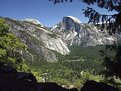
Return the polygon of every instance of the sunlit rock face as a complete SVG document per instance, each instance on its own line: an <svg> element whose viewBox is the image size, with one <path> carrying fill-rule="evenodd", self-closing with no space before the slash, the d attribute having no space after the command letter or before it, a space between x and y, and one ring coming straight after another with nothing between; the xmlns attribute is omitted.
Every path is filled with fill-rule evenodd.
<svg viewBox="0 0 121 91"><path fill-rule="evenodd" d="M38 55L38 57L43 58L43 59L48 61L50 62L54 62L58 60L56 56L56 53L54 52L57 52L63 55L69 54L70 51L69 50L67 46L57 35L57 34L54 33L49 30L49 28L44 27L36 25L37 24L41 24L39 23L34 24L30 22L21 21L17 20L13 20L8 18L6 19L7 23L10 27L9 31L16 35L19 39L27 45L28 49L29 56L31 53L32 55L30 56L34 55Z"/></svg>
<svg viewBox="0 0 121 91"><path fill-rule="evenodd" d="M72 16L68 16L64 17L62 21L63 27L64 30L73 31L79 32L80 28L80 23L82 22L78 19Z"/></svg>
<svg viewBox="0 0 121 91"><path fill-rule="evenodd" d="M115 40L115 36L109 36L107 32L106 34L106 30L102 31L99 29L97 29L97 27L93 25L85 24L81 24L81 28L83 29L80 29L80 30L75 38L74 38L73 42L75 45L75 43L80 45L87 46L91 46L102 45L109 44L113 44Z"/></svg>
<svg viewBox="0 0 121 91"><path fill-rule="evenodd" d="M99 45L112 44L117 40L115 36L109 36L106 30L101 31L99 27L96 27L95 25L80 23L82 22L78 19L72 16L64 16L61 22L50 28L48 28L41 24L38 20L32 19L25 19L21 21L13 19L5 18L6 19L6 23L10 26L9 31L17 36L21 41L27 45L27 52L24 53L24 56L29 59L30 57L31 59L29 60L34 60L34 59L36 55L38 60L39 59L45 60L51 62L55 62L59 59L55 56L57 56L57 52L63 55L69 54L70 53L70 49L69 51L68 46L74 45L85 46L94 46Z"/></svg>
<svg viewBox="0 0 121 91"><path fill-rule="evenodd" d="M52 27L51 30L55 32L59 32L64 30L65 32L68 31L66 32L70 31L74 31L78 32L80 30L80 26L81 22L80 20L72 16L67 16L63 17L62 21L58 24Z"/></svg>
<svg viewBox="0 0 121 91"><path fill-rule="evenodd" d="M43 26L38 20L30 18L27 18L20 21L22 21L29 22L37 25L41 25L43 28Z"/></svg>
<svg viewBox="0 0 121 91"><path fill-rule="evenodd" d="M99 28L91 24L87 24L81 23L82 22L78 19L72 16L67 16L65 17L64 17L60 23L52 27L51 30L52 31L58 34L59 34L60 37L66 44L70 45L77 44L75 45L88 46L104 45L107 44L113 44L116 40L115 36L109 36L107 32L106 31L106 30L101 31Z"/></svg>

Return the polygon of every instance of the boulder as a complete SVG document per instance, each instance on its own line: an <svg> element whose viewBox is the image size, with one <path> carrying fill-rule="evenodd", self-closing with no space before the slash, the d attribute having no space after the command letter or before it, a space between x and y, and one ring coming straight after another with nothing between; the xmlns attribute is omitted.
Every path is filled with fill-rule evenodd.
<svg viewBox="0 0 121 91"><path fill-rule="evenodd" d="M45 83L38 83L37 87L37 91L77 91L79 90L75 88L69 89L64 88L57 84L53 82L47 82Z"/></svg>
<svg viewBox="0 0 121 91"><path fill-rule="evenodd" d="M83 87L82 87L80 91L120 91L118 89L114 87L101 82L97 82L92 80L90 80L86 81L86 82Z"/></svg>

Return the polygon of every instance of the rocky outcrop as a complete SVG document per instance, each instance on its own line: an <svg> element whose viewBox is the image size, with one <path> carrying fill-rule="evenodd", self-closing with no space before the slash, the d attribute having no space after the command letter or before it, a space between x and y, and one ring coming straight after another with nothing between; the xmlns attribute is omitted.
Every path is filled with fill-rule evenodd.
<svg viewBox="0 0 121 91"><path fill-rule="evenodd" d="M78 19L72 16L65 16L60 23L50 28L50 29L42 25L38 20L34 19L25 19L21 21L17 20L10 19L8 18L4 18L6 19L6 23L10 26L9 31L17 36L21 41L27 45L27 51L25 52L23 52L23 56L33 61L36 55L37 59L39 59L46 60L50 62L54 62L58 60L56 56L56 52L61 53L59 54L65 55L70 53L70 51L68 48L68 46L74 45L89 46L104 45L111 44L112 44L118 39L114 36L109 36L106 30L101 31L99 28L94 25L88 24L84 24Z"/></svg>
<svg viewBox="0 0 121 91"><path fill-rule="evenodd" d="M97 82L92 80L87 80L83 86L80 91L120 91L120 90L114 87L101 82Z"/></svg>
<svg viewBox="0 0 121 91"><path fill-rule="evenodd" d="M7 18L6 17L7 24L10 26L9 31L16 35L16 36L21 39L20 40L26 44L28 48L27 52L25 54L30 57L31 56L31 60L33 60L33 56L32 55L38 55L39 58L41 58L50 62L51 62L55 61L54 62L58 60L55 53L52 51L56 51L64 55L68 54L70 52L68 48L64 42L54 33L53 33L46 28L41 26L38 26L38 25L23 21L14 20Z"/></svg>
<svg viewBox="0 0 121 91"><path fill-rule="evenodd" d="M63 31L67 32L71 31L69 32L73 31L76 31L77 32L80 30L81 26L80 27L81 21L80 20L72 16L68 16L64 17L60 23L52 27L51 30L58 33L59 32Z"/></svg>
<svg viewBox="0 0 121 91"><path fill-rule="evenodd" d="M30 18L27 18L20 21L22 21L29 22L37 25L41 25L43 28L43 26L38 20Z"/></svg>
<svg viewBox="0 0 121 91"><path fill-rule="evenodd" d="M82 29L78 32L77 36L74 37L76 38L74 38L72 43L75 44L86 46L93 46L100 45L113 44L114 42L115 40L116 42L115 38L116 40L115 36L109 36L107 32L106 34L106 30L102 31L97 28L97 27L93 25L81 24Z"/></svg>
<svg viewBox="0 0 121 91"><path fill-rule="evenodd" d="M55 32L59 34L61 39L67 43L68 45L72 45L74 44L84 46L92 46L109 44L113 44L114 42L115 40L116 42L116 37L114 36L109 36L107 32L106 31L106 30L101 31L99 28L94 25L89 24L85 24L81 23L82 22L78 19L74 17L70 16L65 16L67 17L64 17L60 23L56 25L51 28L51 31Z"/></svg>
<svg viewBox="0 0 121 91"><path fill-rule="evenodd" d="M43 83L38 83L37 86L37 91L78 91L78 89L77 88L73 88L69 89L62 87L56 83L52 82L47 82Z"/></svg>
<svg viewBox="0 0 121 91"><path fill-rule="evenodd" d="M0 91L37 91L37 81L35 77L32 73L18 72L17 73L16 69L10 66L2 64L2 66L0 61L0 63Z"/></svg>

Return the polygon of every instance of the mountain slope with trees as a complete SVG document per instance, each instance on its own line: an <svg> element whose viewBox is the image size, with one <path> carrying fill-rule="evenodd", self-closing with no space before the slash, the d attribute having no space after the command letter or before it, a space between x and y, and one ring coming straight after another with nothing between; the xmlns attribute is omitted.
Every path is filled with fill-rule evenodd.
<svg viewBox="0 0 121 91"><path fill-rule="evenodd" d="M97 6L98 7L102 9L107 9L107 11L116 11L116 13L111 15L103 14L101 14L94 9L89 7L86 8L88 9L83 9L85 17L88 17L89 19L89 23L97 24L101 22L102 22L102 31L105 27L107 29L109 34L111 35L118 34L120 38L121 28L121 0L79 0L86 4L91 5L96 4ZM113 83L113 85L117 83L115 83L115 76L120 78L121 76L121 72L120 68L121 64L120 60L121 56L121 52L120 41L119 44L115 44L112 46L108 46L108 48L105 48L111 50L115 52L113 55L110 55L110 53L107 53L107 50L104 51L103 49L101 52L102 53L104 60L104 65L106 66L105 73L104 71L106 77L110 77L110 76L112 77L107 79L111 79L107 81ZM75 0L50 0L48 1L52 1L55 3L53 4L68 2L72 2ZM118 85L119 85L121 84L116 84Z"/></svg>
<svg viewBox="0 0 121 91"><path fill-rule="evenodd" d="M2 62L7 65L10 65L16 68L17 70L21 71L28 70L25 68L28 68L25 62L24 63L24 58L22 56L23 51L27 50L26 49L26 45L19 40L16 36L16 35L13 34L8 31L9 30L9 26L7 25L5 20L0 18L0 62Z"/></svg>

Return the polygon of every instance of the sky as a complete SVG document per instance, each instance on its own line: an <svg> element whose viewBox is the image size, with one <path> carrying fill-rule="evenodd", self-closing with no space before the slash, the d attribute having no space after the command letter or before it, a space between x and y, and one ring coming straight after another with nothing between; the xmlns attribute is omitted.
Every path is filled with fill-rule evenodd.
<svg viewBox="0 0 121 91"><path fill-rule="evenodd" d="M85 9L88 5L78 0L74 0L73 3L68 2L66 3L57 4L53 4L53 2L49 2L49 0L0 0L0 16L5 17L7 17L20 20L27 18L33 18L38 20L44 25L50 27L58 23L62 20L64 16L73 16L79 19L80 19L81 22L86 23L88 22L88 18L86 18L83 14L82 8L83 9ZM116 12L107 12L107 10L98 8L96 5L92 5L92 6L89 7L91 7L97 11L101 13L107 14L114 13Z"/></svg>

